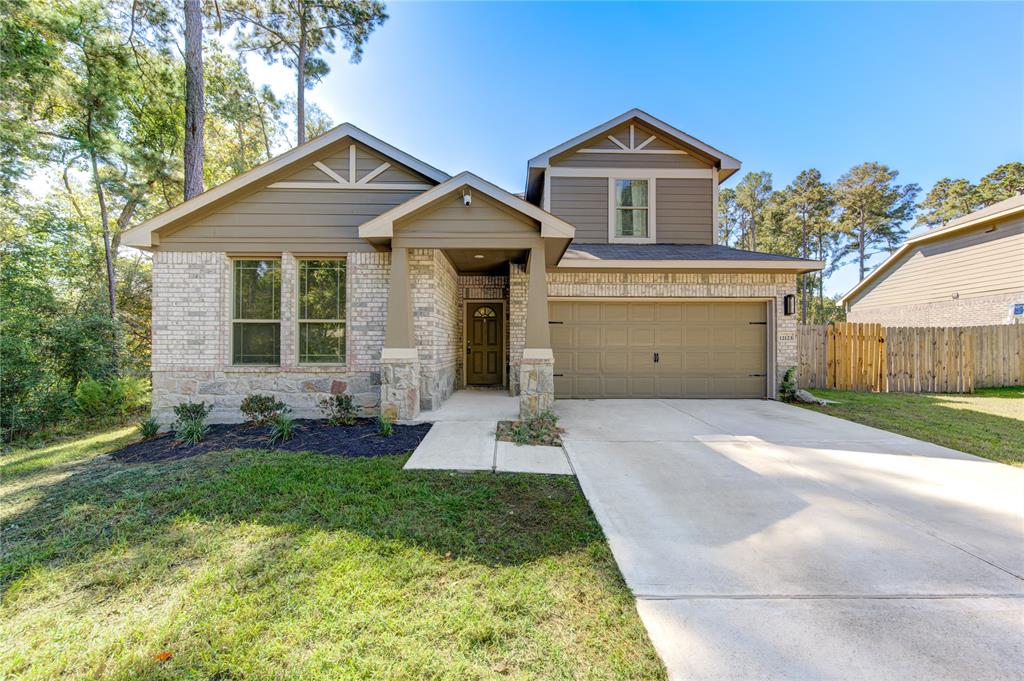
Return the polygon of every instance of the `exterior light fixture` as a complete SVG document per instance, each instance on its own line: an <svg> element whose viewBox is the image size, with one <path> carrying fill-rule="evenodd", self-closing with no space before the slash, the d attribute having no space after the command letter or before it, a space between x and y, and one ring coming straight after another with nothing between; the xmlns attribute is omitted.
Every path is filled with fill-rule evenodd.
<svg viewBox="0 0 1024 681"><path fill-rule="evenodd" d="M475 254L473 257L476 259L484 259L485 256L482 254Z"/></svg>
<svg viewBox="0 0 1024 681"><path fill-rule="evenodd" d="M794 294L788 294L784 296L784 316L791 316L795 314L796 304L796 298Z"/></svg>
<svg viewBox="0 0 1024 681"><path fill-rule="evenodd" d="M465 207L470 207L472 202L472 198L471 191L467 189L463 191L463 202Z"/></svg>

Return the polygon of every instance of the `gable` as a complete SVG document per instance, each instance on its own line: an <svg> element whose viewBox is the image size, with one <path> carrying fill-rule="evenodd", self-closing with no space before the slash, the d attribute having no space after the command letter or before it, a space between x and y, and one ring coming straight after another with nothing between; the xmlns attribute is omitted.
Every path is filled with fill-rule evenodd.
<svg viewBox="0 0 1024 681"><path fill-rule="evenodd" d="M337 149L326 155L310 160L307 166L301 167L295 172L270 185L273 189L302 188L335 189L334 185L357 185L371 190L380 185L411 185L400 189L427 190L436 183L393 159L378 153L350 138L340 140ZM300 188L296 183L305 183Z"/></svg>
<svg viewBox="0 0 1024 681"><path fill-rule="evenodd" d="M455 237L469 236L483 239L528 236L538 236L540 232L539 222L517 212L478 192L471 192L472 201L470 207L463 204L463 193L460 188L413 214L395 221L395 233L404 237L420 236Z"/></svg>
<svg viewBox="0 0 1024 681"><path fill-rule="evenodd" d="M607 131L603 131L572 148L550 158L550 167L631 168L667 168L708 169L713 167L714 161L698 150L675 141L665 134L635 118Z"/></svg>

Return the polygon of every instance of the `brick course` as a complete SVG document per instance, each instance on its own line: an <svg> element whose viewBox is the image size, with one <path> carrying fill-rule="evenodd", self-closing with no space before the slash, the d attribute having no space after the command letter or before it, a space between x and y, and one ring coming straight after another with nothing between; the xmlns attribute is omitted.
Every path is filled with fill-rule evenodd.
<svg viewBox="0 0 1024 681"><path fill-rule="evenodd" d="M862 304L855 304L847 315L848 321L878 323L884 326L901 327L913 326L919 327L979 326L1012 323L1011 304L1024 303L1024 290L1014 294L968 298L953 299L937 302L916 303L912 305L867 307Z"/></svg>

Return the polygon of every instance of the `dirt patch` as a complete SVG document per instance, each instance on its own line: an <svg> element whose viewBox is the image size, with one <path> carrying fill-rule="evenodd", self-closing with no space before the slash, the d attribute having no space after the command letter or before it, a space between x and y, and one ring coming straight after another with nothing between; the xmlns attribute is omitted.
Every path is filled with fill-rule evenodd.
<svg viewBox="0 0 1024 681"><path fill-rule="evenodd" d="M557 418L552 417L548 418L540 417L524 421L499 421L497 426L496 435L496 440L524 445L562 446L561 435L565 431L557 426Z"/></svg>
<svg viewBox="0 0 1024 681"><path fill-rule="evenodd" d="M245 424L216 424L211 426L203 441L193 446L180 443L172 432L150 440L137 442L111 453L112 459L129 463L158 461L185 458L208 452L235 449L258 449L315 452L325 454L352 457L367 457L400 454L415 449L429 430L432 424L395 425L391 437L378 435L376 419L359 419L353 426L331 426L322 420L298 419L295 423L295 436L284 442L270 443L270 427L256 427Z"/></svg>

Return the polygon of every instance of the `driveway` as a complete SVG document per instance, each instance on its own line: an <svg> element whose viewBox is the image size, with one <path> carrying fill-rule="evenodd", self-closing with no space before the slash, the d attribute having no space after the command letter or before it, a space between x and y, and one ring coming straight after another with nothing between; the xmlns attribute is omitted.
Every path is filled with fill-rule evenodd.
<svg viewBox="0 0 1024 681"><path fill-rule="evenodd" d="M1024 471L930 444L776 402L716 400L566 400L555 403L566 433L565 447L583 490L605 532L622 573L637 598L639 612L673 679L1021 679L1024 667Z"/></svg>

